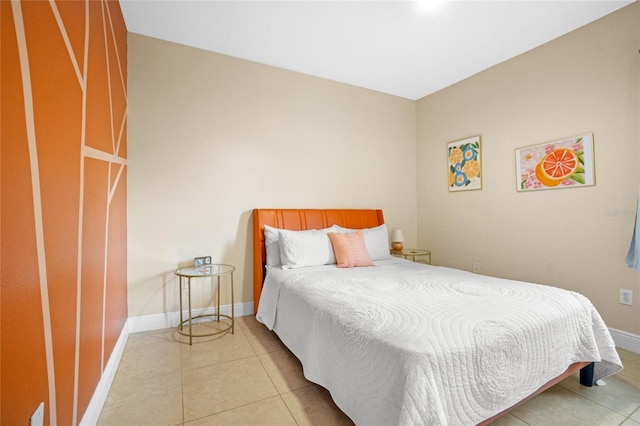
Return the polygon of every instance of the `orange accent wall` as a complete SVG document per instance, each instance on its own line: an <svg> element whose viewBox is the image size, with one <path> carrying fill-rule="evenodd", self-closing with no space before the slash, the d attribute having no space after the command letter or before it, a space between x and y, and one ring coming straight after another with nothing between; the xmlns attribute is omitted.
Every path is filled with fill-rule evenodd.
<svg viewBox="0 0 640 426"><path fill-rule="evenodd" d="M127 318L126 271L126 129L127 64L126 26L117 0L33 1L1 1L1 75L0 238L1 242L0 341L0 424L26 424L41 401L45 403L45 424L74 425L82 419Z"/></svg>

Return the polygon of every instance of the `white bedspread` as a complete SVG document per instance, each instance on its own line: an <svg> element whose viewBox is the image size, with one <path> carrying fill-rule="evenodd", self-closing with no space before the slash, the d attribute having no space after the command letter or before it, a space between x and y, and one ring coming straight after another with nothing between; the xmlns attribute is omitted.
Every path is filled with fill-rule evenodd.
<svg viewBox="0 0 640 426"><path fill-rule="evenodd" d="M580 294L552 287L489 277L452 269L398 260L376 262L376 267L341 269L331 266L268 272L260 302L257 319L275 332L302 362L305 376L329 390L336 404L358 425L472 425L491 417L518 402L578 361L596 361L596 379L615 373L622 368L611 337L602 319L589 300Z"/></svg>

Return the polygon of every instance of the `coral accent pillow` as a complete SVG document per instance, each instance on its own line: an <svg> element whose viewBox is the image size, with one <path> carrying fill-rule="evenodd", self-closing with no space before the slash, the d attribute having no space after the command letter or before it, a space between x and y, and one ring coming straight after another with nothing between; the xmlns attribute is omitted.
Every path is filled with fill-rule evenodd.
<svg viewBox="0 0 640 426"><path fill-rule="evenodd" d="M360 229L364 234L365 245L372 260L379 260L392 259L389 248L388 230L385 223L376 227ZM355 232L357 229L344 228L337 225L333 225L337 228L338 232Z"/></svg>
<svg viewBox="0 0 640 426"><path fill-rule="evenodd" d="M338 268L362 267L367 266L375 266L370 257L366 247L362 231L358 231L353 233L340 233L330 232L328 235L331 241Z"/></svg>

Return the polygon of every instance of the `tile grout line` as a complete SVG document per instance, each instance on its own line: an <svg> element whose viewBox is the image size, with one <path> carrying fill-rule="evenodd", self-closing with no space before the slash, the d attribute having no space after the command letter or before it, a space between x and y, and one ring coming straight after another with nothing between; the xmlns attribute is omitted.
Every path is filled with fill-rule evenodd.
<svg viewBox="0 0 640 426"><path fill-rule="evenodd" d="M265 372L271 383L277 391L279 398L285 407L287 411L293 420L295 424L299 426L300 424L294 415L291 409L282 396L283 394L278 388L275 383L273 379L267 370L259 355L256 355L261 366ZM270 352L265 352L265 354L273 353L277 351L272 351ZM294 391L290 390L283 393L291 393ZM284 352L284 348L279 350ZM251 342L249 342L252 348Z"/></svg>
<svg viewBox="0 0 640 426"><path fill-rule="evenodd" d="M250 356L246 356L227 361L226 361L211 365L221 365L230 363L255 357L266 375L269 379L274 388L278 393L277 397L282 401L288 411L288 407L282 398L280 392L260 359L259 355L244 332L248 331L249 327L245 330L244 326L238 326L236 330L240 332L246 339L253 354ZM238 406L233 407L208 415L196 419L190 420L190 422L218 415L222 413L228 412L260 402L274 398L276 396L270 396ZM208 366L201 366L187 370L191 371ZM185 421L183 413L183 426ZM225 334L222 338L223 338L227 335ZM292 415L293 420L295 420ZM182 350L181 355L182 357ZM184 408L184 401L183 406Z"/></svg>
<svg viewBox="0 0 640 426"><path fill-rule="evenodd" d="M504 416L501 416L501 418L506 416L510 414L511 415L516 418L520 421L529 426L531 426L531 424L527 422L523 419L522 419L512 412L508 412L507 414L506 412Z"/></svg>
<svg viewBox="0 0 640 426"><path fill-rule="evenodd" d="M283 394L278 388L275 383L259 356L258 355L258 360L261 366L265 372L270 381L278 393L278 397L284 405L287 411L297 426L299 424L291 409L282 396ZM288 391L283 393L292 393L292 389ZM272 353L277 351L269 352L267 353Z"/></svg>
<svg viewBox="0 0 640 426"><path fill-rule="evenodd" d="M590 398L590 397L580 394L576 392L575 391L560 385L563 382L561 382L556 385L559 386L563 389L571 393L580 398L590 402L591 403L595 404L611 412L619 415L625 417L625 414L619 412L610 407L609 407L598 401ZM594 384L593 388L594 387L599 386ZM629 418L627 417L626 416L625 421ZM634 410L629 416L633 414Z"/></svg>
<svg viewBox="0 0 640 426"><path fill-rule="evenodd" d="M638 422L634 422L636 421L630 418L637 412L640 413L640 403L639 405L635 410L631 412L627 418L621 423L621 425L628 421L631 421L636 423Z"/></svg>

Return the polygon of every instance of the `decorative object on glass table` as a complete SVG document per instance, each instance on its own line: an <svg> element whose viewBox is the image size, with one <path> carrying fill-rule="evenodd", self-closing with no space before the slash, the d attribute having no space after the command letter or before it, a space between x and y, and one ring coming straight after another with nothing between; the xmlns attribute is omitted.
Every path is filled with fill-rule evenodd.
<svg viewBox="0 0 640 426"><path fill-rule="evenodd" d="M205 256L201 257L195 257L194 260L194 268L196 272L196 273L203 274L207 274L211 273L211 267L212 261L211 256Z"/></svg>
<svg viewBox="0 0 640 426"><path fill-rule="evenodd" d="M392 245L392 250L397 252L402 251L403 247L404 238L403 233L401 229L395 229L392 233L391 239Z"/></svg>

